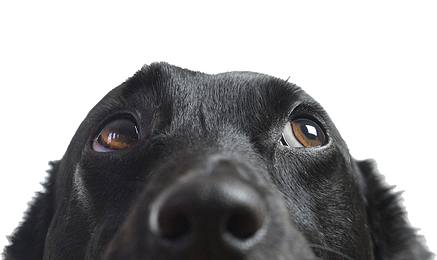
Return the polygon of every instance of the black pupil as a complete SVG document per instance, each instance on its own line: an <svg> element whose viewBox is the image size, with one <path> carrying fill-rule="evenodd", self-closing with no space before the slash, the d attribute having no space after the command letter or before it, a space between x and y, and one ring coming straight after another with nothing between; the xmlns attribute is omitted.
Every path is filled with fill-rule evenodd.
<svg viewBox="0 0 437 260"><path fill-rule="evenodd" d="M138 132L135 123L128 119L120 119L112 122L107 125L102 132L103 135L107 135L106 137L108 141L120 141L126 143L130 143L135 142L138 138ZM101 135L99 139L103 138L102 137Z"/></svg>
<svg viewBox="0 0 437 260"><path fill-rule="evenodd" d="M115 121L109 125L107 127L113 135L115 137L125 137L136 138L137 134L137 130L135 124L131 121L127 119L121 119L116 121Z"/></svg>
<svg viewBox="0 0 437 260"><path fill-rule="evenodd" d="M300 128L303 134L309 139L313 140L317 140L319 136L319 127L313 122L309 120L304 119L300 119L299 122Z"/></svg>

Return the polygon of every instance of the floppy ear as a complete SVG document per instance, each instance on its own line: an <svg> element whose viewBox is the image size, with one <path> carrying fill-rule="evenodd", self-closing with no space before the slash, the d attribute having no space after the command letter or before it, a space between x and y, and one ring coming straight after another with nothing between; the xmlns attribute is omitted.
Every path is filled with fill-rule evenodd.
<svg viewBox="0 0 437 260"><path fill-rule="evenodd" d="M401 199L400 194L393 191L393 187L389 187L384 181L382 176L377 171L375 162L371 160L356 161L357 166L363 177L365 186L364 190L367 203L367 212L373 241L376 260L424 260L431 259L432 255L426 247L423 237L418 236L415 229L411 227L406 217L406 213L400 202Z"/></svg>
<svg viewBox="0 0 437 260"><path fill-rule="evenodd" d="M46 235L53 215L53 205L55 173L58 171L59 160L55 162L50 162L51 169L48 171L49 175L43 185L44 191L37 193L24 216L24 220L9 238L10 244L4 249L4 256L6 260L42 259Z"/></svg>

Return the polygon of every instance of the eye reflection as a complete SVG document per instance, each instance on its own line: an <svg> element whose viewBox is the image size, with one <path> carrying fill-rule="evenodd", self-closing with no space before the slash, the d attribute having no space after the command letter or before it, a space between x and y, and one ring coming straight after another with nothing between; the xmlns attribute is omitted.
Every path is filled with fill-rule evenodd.
<svg viewBox="0 0 437 260"><path fill-rule="evenodd" d="M93 143L93 149L98 152L108 152L120 150L124 150L129 148L136 144L139 138L138 129L136 123L129 119L123 118L121 119L117 119L112 121L107 124L103 128L99 134L95 139Z"/></svg>
<svg viewBox="0 0 437 260"><path fill-rule="evenodd" d="M298 118L294 119L287 123L283 131L281 142L283 145L293 147L304 147L306 148L322 146L326 143L326 137L320 125L312 120L304 118Z"/></svg>

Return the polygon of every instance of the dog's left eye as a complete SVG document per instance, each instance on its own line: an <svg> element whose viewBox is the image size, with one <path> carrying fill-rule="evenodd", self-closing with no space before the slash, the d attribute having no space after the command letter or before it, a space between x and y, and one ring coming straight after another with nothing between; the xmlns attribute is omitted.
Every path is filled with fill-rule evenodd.
<svg viewBox="0 0 437 260"><path fill-rule="evenodd" d="M132 120L125 118L121 118L112 121L105 125L97 137L93 140L93 149L98 152L108 152L120 150L124 150L129 148L136 144L139 138L138 129L136 124Z"/></svg>
<svg viewBox="0 0 437 260"><path fill-rule="evenodd" d="M287 123L283 131L282 136L280 143L285 146L298 147L306 147L304 148L317 147L326 144L326 137L320 125L314 121L306 118L298 118L292 120Z"/></svg>

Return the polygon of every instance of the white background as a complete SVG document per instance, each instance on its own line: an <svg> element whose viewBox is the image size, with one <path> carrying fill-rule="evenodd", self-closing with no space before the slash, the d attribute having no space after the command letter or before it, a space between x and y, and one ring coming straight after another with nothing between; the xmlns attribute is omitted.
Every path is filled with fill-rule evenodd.
<svg viewBox="0 0 437 260"><path fill-rule="evenodd" d="M397 191L405 190L404 197L410 220L427 238L429 247L437 252L436 203L437 199L436 168L437 126L436 122L437 52L437 10L435 1L305 1L293 2L219 1L213 4L206 1L191 2L183 1L124 2L118 5L108 1L97 2L63 1L17 1L0 2L0 83L1 93L0 158L1 162L0 189L1 216L0 229L0 248L6 244L6 237L20 221L29 200L40 187L39 183L44 179L48 161L61 158L76 129L92 106L108 91L129 77L145 63L165 61L179 66L211 73L233 70L250 70L270 74L298 84L321 103L329 113L356 159L375 158L388 183L397 185Z"/></svg>

